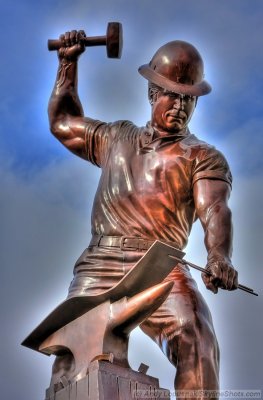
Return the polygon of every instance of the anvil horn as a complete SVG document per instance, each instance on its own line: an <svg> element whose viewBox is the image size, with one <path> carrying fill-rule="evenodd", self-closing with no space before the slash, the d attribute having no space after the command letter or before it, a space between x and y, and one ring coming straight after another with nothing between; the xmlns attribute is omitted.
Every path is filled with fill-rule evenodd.
<svg viewBox="0 0 263 400"><path fill-rule="evenodd" d="M119 301L112 304L111 319L109 328L117 333L123 333L127 335L137 326L145 319L153 313L164 301L168 296L173 286L173 282L165 282L154 286L130 298L129 299L125 298L125 304L123 304L123 299Z"/></svg>

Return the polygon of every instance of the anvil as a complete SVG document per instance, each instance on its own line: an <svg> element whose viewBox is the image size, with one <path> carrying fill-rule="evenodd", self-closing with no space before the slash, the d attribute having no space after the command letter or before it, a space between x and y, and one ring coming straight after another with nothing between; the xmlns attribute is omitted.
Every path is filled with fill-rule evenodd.
<svg viewBox="0 0 263 400"><path fill-rule="evenodd" d="M65 386L86 376L90 363L97 359L107 360L122 367L129 367L128 358L128 344L130 331L151 315L163 302L167 297L173 285L173 282L162 282L179 261L175 261L170 256L176 257L180 260L185 255L181 251L157 240L146 253L124 277L112 288L99 294L90 296L79 296L68 299L60 305L26 338L22 344L33 349L48 355L55 354L57 357L53 367L51 385L55 390Z"/></svg>

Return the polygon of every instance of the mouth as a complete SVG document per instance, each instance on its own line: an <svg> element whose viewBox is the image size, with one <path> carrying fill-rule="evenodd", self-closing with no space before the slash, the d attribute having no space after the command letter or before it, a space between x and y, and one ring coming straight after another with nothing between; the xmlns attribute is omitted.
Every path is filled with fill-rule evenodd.
<svg viewBox="0 0 263 400"><path fill-rule="evenodd" d="M180 111L169 111L165 113L165 117L167 121L176 121L180 122L185 120L186 118L186 114L184 112Z"/></svg>

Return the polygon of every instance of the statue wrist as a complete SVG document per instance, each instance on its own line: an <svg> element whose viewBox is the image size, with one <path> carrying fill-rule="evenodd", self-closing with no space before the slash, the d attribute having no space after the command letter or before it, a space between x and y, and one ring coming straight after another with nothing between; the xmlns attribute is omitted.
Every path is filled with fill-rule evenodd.
<svg viewBox="0 0 263 400"><path fill-rule="evenodd" d="M223 254L217 251L212 251L208 253L207 262L207 264L211 264L217 262L230 263L231 265L231 260L229 256L225 254Z"/></svg>
<svg viewBox="0 0 263 400"><path fill-rule="evenodd" d="M75 53L75 54L70 50L71 49L67 47L63 47L58 50L58 56L60 63L66 63L77 62L80 55L81 54Z"/></svg>

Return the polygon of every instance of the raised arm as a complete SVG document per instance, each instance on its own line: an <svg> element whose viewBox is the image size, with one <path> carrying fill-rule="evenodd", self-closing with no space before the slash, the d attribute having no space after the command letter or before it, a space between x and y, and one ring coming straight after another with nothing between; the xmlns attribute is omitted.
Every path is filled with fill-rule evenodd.
<svg viewBox="0 0 263 400"><path fill-rule="evenodd" d="M84 52L85 48L83 41L85 34L83 31L72 31L66 33L59 38L64 42L64 47L60 48L58 52L59 66L54 88L51 95L48 108L48 112L51 131L58 140L66 147L75 154L86 159L85 145L87 128L91 124L93 120L84 117L82 106L78 97L77 82L77 65L79 56Z"/></svg>
<svg viewBox="0 0 263 400"><path fill-rule="evenodd" d="M194 185L194 198L197 215L201 222L205 233L205 245L208 253L207 268L211 275L202 274L203 280L207 288L215 293L218 291L218 287L229 290L233 290L237 288L238 282L238 275L231 262L232 250L232 231L231 212L228 206L228 201L230 193L230 188L229 184L222 180L208 179L200 179Z"/></svg>

